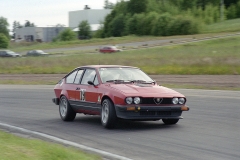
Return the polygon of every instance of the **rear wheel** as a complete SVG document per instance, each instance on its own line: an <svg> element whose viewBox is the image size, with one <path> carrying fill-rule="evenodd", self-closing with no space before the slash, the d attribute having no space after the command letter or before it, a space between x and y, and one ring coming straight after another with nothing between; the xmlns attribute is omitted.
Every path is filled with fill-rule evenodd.
<svg viewBox="0 0 240 160"><path fill-rule="evenodd" d="M59 107L59 111L61 119L64 121L72 121L74 120L76 116L76 112L74 112L69 103L66 97L64 96L63 95L60 99Z"/></svg>
<svg viewBox="0 0 240 160"><path fill-rule="evenodd" d="M163 119L161 120L165 123L163 124L170 125L175 124L180 120L178 119Z"/></svg>
<svg viewBox="0 0 240 160"><path fill-rule="evenodd" d="M109 99L105 99L102 103L101 116L101 121L102 125L106 128L113 128L115 126L117 119L116 113L115 111L114 104Z"/></svg>

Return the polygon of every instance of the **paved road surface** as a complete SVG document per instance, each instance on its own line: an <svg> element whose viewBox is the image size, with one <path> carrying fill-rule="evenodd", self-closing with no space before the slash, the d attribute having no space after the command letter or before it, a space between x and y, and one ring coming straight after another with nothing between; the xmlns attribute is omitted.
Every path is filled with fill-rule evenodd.
<svg viewBox="0 0 240 160"><path fill-rule="evenodd" d="M204 160L208 159L215 160L239 160L240 156L239 147L240 149L240 104L240 91L220 91L198 90L191 90L179 89L177 90L186 95L188 99L187 103L190 107L190 111L182 113L185 119L179 121L178 125L166 126L160 121L152 122L142 122L120 121L115 130L110 130L104 129L101 125L99 117L93 116L85 116L79 114L74 122L63 122L60 118L58 112L58 107L51 102L51 97L54 96L52 86L22 86L16 85L12 86L4 85L0 85L0 122L55 136L67 140L130 158L137 160L144 160L148 159L155 160L167 159L186 160Z"/></svg>

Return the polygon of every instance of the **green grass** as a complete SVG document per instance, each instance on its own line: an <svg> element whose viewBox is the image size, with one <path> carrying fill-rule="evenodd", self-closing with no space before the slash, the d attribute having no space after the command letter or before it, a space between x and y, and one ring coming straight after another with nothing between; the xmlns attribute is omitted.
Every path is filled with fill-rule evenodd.
<svg viewBox="0 0 240 160"><path fill-rule="evenodd" d="M67 56L51 57L38 57L16 58L0 58L0 73L20 73L26 74L31 73L36 74L45 73L49 74L60 73L67 73L77 66L99 64L105 64L128 65L139 67L149 74L194 74L192 75L201 74L211 75L228 74L232 75L235 74L240 74L240 36L234 36L236 37L225 38L179 45L164 47L147 48L138 50L132 50L111 54L86 54L82 53Z"/></svg>
<svg viewBox="0 0 240 160"><path fill-rule="evenodd" d="M0 131L0 159L3 160L11 160L15 159L20 160L60 160L58 159L65 160L98 160L102 158L98 156L91 154L91 155L71 147L68 147L57 144L50 143L35 139L29 139L20 137Z"/></svg>
<svg viewBox="0 0 240 160"><path fill-rule="evenodd" d="M72 41L56 42L43 43L31 42L30 42L10 43L9 49L14 51L17 52L22 52L35 49L39 49L44 50L44 49L61 48L67 48L84 46L101 45L116 45L122 43L145 41L152 40L165 39L176 38L180 36L165 37L161 37L145 36L137 36L132 35L132 36L117 37L103 38L104 39L99 38L95 38L88 40L76 40Z"/></svg>
<svg viewBox="0 0 240 160"><path fill-rule="evenodd" d="M237 19L229 20L228 20L221 22L215 23L210 25L206 25L205 28L202 33L212 33L227 32L234 32L238 31L239 33L240 29L240 18Z"/></svg>

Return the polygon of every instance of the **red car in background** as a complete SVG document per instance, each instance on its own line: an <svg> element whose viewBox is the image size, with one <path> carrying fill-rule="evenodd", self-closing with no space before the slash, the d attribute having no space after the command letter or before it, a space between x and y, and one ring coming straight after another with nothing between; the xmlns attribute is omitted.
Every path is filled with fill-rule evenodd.
<svg viewBox="0 0 240 160"><path fill-rule="evenodd" d="M119 52L123 50L116 48L118 47L112 46L105 46L107 47L102 47L99 51L99 52L104 53L108 53Z"/></svg>
<svg viewBox="0 0 240 160"><path fill-rule="evenodd" d="M55 96L52 100L56 105L59 105L59 110L60 116L63 121L72 121L75 119L76 113L82 113L86 115L100 115L102 125L107 128L113 128L119 118L131 120L154 120L154 121L162 119L163 122L168 125L175 124L184 117L181 116L182 111L187 111L190 109L185 105L186 101L185 96L171 89L159 85L146 74L138 68L129 66L107 65L90 65L76 68L59 81L54 88Z"/></svg>

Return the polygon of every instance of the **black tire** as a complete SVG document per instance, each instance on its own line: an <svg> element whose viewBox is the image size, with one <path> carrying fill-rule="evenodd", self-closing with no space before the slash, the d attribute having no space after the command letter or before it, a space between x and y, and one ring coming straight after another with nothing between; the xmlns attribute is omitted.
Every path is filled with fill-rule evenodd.
<svg viewBox="0 0 240 160"><path fill-rule="evenodd" d="M164 124L168 125L172 125L177 123L179 120L180 119L163 119L161 120L165 123Z"/></svg>
<svg viewBox="0 0 240 160"><path fill-rule="evenodd" d="M117 118L115 108L113 103L109 99L105 99L105 101L104 99L102 103L101 114L101 122L104 127L110 129L110 128L114 128L117 121Z"/></svg>
<svg viewBox="0 0 240 160"><path fill-rule="evenodd" d="M59 108L59 112L60 116L63 121L72 121L74 120L76 116L76 112L72 109L66 97L64 96L63 95L60 99Z"/></svg>

